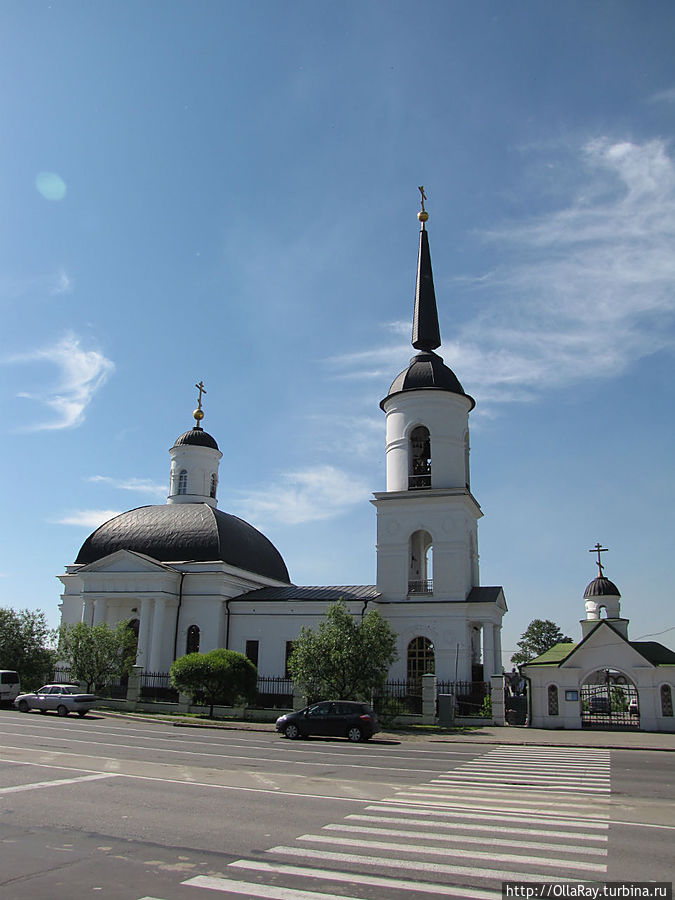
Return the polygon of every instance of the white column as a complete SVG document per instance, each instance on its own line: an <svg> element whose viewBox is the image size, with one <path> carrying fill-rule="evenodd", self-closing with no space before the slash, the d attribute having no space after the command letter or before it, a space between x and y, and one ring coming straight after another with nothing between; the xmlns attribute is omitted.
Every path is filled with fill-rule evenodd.
<svg viewBox="0 0 675 900"><path fill-rule="evenodd" d="M101 624L105 621L106 607L106 602L105 598L99 597L94 601L94 609L93 624L96 625Z"/></svg>
<svg viewBox="0 0 675 900"><path fill-rule="evenodd" d="M149 671L154 672L160 671L162 657L163 655L163 645L165 614L165 610L166 602L164 598L156 598L155 603L150 654Z"/></svg>
<svg viewBox="0 0 675 900"><path fill-rule="evenodd" d="M494 674L502 674L503 670L501 639L501 626L497 624L492 626L494 634Z"/></svg>
<svg viewBox="0 0 675 900"><path fill-rule="evenodd" d="M94 601L88 598L83 600L82 609L81 622L87 625L93 624Z"/></svg>
<svg viewBox="0 0 675 900"><path fill-rule="evenodd" d="M494 642L493 627L491 623L483 623L482 627L483 673L483 680L488 681L494 673Z"/></svg>
<svg viewBox="0 0 675 900"><path fill-rule="evenodd" d="M138 666L142 666L149 671L149 660L150 638L153 608L153 601L149 598L143 598L141 604L136 664Z"/></svg>

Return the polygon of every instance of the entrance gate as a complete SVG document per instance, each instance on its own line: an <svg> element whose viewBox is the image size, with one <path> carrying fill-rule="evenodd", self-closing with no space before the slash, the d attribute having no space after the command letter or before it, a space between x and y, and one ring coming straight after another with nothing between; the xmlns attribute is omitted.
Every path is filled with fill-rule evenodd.
<svg viewBox="0 0 675 900"><path fill-rule="evenodd" d="M580 695L582 727L604 729L614 728L621 729L640 729L639 699L636 687L623 673L612 669L604 669L593 673L581 687Z"/></svg>

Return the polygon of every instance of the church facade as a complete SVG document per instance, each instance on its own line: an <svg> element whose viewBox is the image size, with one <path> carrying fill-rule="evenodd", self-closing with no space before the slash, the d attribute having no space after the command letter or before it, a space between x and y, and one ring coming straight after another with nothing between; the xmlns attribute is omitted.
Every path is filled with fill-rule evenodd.
<svg viewBox="0 0 675 900"><path fill-rule="evenodd" d="M396 377L381 405L385 415L386 490L373 494L377 518L377 579L375 585L299 586L292 583L282 556L267 538L243 520L217 509L220 452L216 440L202 428L201 382L194 427L180 436L170 450L170 487L166 504L133 509L104 523L87 538L74 561L59 578L63 585L61 613L63 623L129 622L139 635L137 664L153 672L167 672L173 660L186 653L223 647L246 653L262 675L284 675L290 651L303 626L318 627L329 605L341 598L356 617L375 607L390 623L398 638L398 658L389 674L392 679L412 679L431 671L444 681L479 681L501 673L501 622L507 606L501 586L480 586L477 525L482 513L470 487L469 450L469 414L475 403L436 351L441 343L426 222L428 216L422 204L412 342L416 352L407 368Z"/></svg>
<svg viewBox="0 0 675 900"><path fill-rule="evenodd" d="M604 576L600 556L602 548L597 544L599 575L586 588L584 595L586 617L581 622L582 639L579 643L569 642L559 643L520 668L529 681L530 705L530 724L535 727L552 728L609 728L675 732L675 718L673 714L673 697L675 693L675 652L654 641L630 641L628 635L629 620L621 616L621 596L615 584Z"/></svg>

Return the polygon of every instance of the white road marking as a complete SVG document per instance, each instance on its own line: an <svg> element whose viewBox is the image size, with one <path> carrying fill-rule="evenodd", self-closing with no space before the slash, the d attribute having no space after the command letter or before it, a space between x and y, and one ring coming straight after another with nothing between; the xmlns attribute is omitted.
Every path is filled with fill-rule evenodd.
<svg viewBox="0 0 675 900"><path fill-rule="evenodd" d="M392 890L403 890L434 894L440 896L450 896L467 897L473 900L501 900L501 891L482 890L460 886L448 886L435 883L403 880L331 870L271 863L242 859L228 864L232 867L259 872L343 882L351 884L388 888Z"/></svg>
<svg viewBox="0 0 675 900"><path fill-rule="evenodd" d="M524 812L520 809L518 813L510 812L507 807L498 809L485 808L479 811L461 806L449 807L442 809L435 809L417 808L410 806L397 805L395 801L378 801L385 805L380 806L376 804L366 807L366 811L371 811L391 813L395 812L400 815L413 815L432 816L457 819L466 819L493 822L509 821L515 823L550 822L559 826L604 830L608 829L609 825L607 821L588 820L575 817L563 817L536 811L529 811L527 816L517 814Z"/></svg>
<svg viewBox="0 0 675 900"><path fill-rule="evenodd" d="M512 824L500 826L495 824L481 825L465 822L441 822L433 820L413 819L406 819L402 821L400 817L357 814L350 814L345 817L347 820L399 825L404 824L414 825L418 828L432 828L436 829L486 832L492 834L498 833L513 834L515 830ZM585 841L608 842L608 835L591 834L578 831L562 831L528 828L518 828L516 832L520 835L570 838L579 837ZM495 817L494 822L501 821L499 817ZM405 810L411 814L414 810ZM531 821L523 817L522 821Z"/></svg>
<svg viewBox="0 0 675 900"><path fill-rule="evenodd" d="M314 851L307 848L276 846L265 852L320 860L371 866L376 865L386 868L401 869L409 871L417 871L443 875L458 875L503 881L556 882L561 880L560 876L510 870L489 869L400 859L395 858L333 852L321 849Z"/></svg>
<svg viewBox="0 0 675 900"><path fill-rule="evenodd" d="M477 792L459 791L449 791L442 794L433 796L423 790L398 792L393 799L380 801L384 802L418 804L422 806L437 806L444 807L454 805L463 800L467 803L473 803L475 808L480 808L478 804L490 804L490 809L515 809L523 806L529 812L533 804L531 800L511 800L508 796L493 796L496 792L488 792L488 796L478 796ZM539 804L542 811L549 810L552 805L556 808L577 810L584 808L588 809L588 814L597 817L607 817L608 813L600 811L592 812L600 807L599 803L593 806L573 802L569 803L561 802L554 798L545 807ZM520 797L526 792L519 791ZM570 797L567 791L566 796Z"/></svg>
<svg viewBox="0 0 675 900"><path fill-rule="evenodd" d="M65 779L60 779L0 788L0 794L7 794L67 785L108 778L117 777L115 773L100 773L87 775Z"/></svg>
<svg viewBox="0 0 675 900"><path fill-rule="evenodd" d="M603 864L575 860L537 857L518 854L502 854L453 848L452 853L453 857L465 858L499 862L516 863L521 865L544 866L552 868L579 869L592 872L606 872L607 866ZM345 838L337 838L331 835L315 835L307 834L299 836L296 840L312 843L327 844L364 849L364 846L378 850L388 850L398 853L418 853L424 855L442 855L448 851L441 848L432 848L419 844L404 844L382 841L367 841Z"/></svg>
<svg viewBox="0 0 675 900"><path fill-rule="evenodd" d="M205 888L222 892L242 894L252 898L271 898L271 900L365 900L354 896L347 898L343 895L321 892L298 890L272 885L267 885L249 882L233 881L224 878L200 875L183 882L184 886Z"/></svg>
<svg viewBox="0 0 675 900"><path fill-rule="evenodd" d="M359 833L389 837L418 838L422 836L425 840L455 844L477 844L485 847L486 842L484 837L471 836L455 834L445 835L428 834L420 835L417 829L406 830L339 824L329 824L324 826L324 830L351 833ZM490 838L490 846L510 847L533 850L554 850L558 852L579 853L583 855L607 856L607 848L583 847L576 845L565 845L555 841L543 842L535 842L519 840Z"/></svg>

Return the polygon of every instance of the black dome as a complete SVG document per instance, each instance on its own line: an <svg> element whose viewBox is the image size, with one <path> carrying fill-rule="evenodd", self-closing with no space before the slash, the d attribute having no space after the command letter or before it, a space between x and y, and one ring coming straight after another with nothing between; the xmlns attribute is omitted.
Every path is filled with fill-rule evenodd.
<svg viewBox="0 0 675 900"><path fill-rule="evenodd" d="M208 447L219 451L218 444L214 438L200 428L193 428L177 438L173 446L190 445Z"/></svg>
<svg viewBox="0 0 675 900"><path fill-rule="evenodd" d="M282 557L272 543L252 526L241 519L213 508L205 503L179 503L141 507L118 515L99 527L86 539L77 556L76 563L85 564L93 562L121 549L138 552L163 562L219 560L253 573L290 583L288 572Z"/></svg>
<svg viewBox="0 0 675 900"><path fill-rule="evenodd" d="M475 400L465 393L459 381L453 371L445 365L442 358L432 351L424 351L411 358L409 367L400 373L393 382L386 398L379 404L382 408L388 398L400 392L418 390L440 390L458 394L467 397L471 403L471 410L475 405Z"/></svg>
<svg viewBox="0 0 675 900"><path fill-rule="evenodd" d="M596 577L586 588L584 595L584 599L601 596L621 596L619 591L615 584L605 577Z"/></svg>

